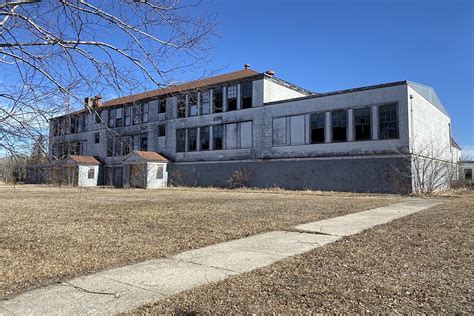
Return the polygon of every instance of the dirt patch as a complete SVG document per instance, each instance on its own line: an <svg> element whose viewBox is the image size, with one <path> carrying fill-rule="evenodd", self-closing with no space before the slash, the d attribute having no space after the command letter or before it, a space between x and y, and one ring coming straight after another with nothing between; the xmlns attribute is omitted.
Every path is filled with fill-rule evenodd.
<svg viewBox="0 0 474 316"><path fill-rule="evenodd" d="M170 189L150 191L140 190L57 188L41 186L0 187L0 296L7 296L38 286L84 274L148 259L173 255L180 252L267 231L286 229L297 224L336 216L393 203L401 198L393 196L313 192L307 191L299 192L279 190L274 191L201 189Z"/></svg>
<svg viewBox="0 0 474 316"><path fill-rule="evenodd" d="M474 244L474 194L471 192L446 204L435 207L337 242L302 255L289 258L267 267L213 284L190 290L136 310L132 314L195 313L227 314L294 313L299 314L322 313L376 313L431 314L435 313L448 314L464 313L473 314L473 267L472 263Z"/></svg>

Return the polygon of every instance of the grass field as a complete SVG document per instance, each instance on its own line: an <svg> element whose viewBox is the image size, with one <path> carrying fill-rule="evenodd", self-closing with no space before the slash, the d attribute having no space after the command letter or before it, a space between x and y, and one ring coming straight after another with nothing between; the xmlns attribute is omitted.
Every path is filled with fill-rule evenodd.
<svg viewBox="0 0 474 316"><path fill-rule="evenodd" d="M474 192L470 191L449 202L344 239L302 255L286 259L267 267L178 294L166 299L131 312L131 314L217 314L221 315L236 314L366 314L474 314L473 258L474 252Z"/></svg>
<svg viewBox="0 0 474 316"><path fill-rule="evenodd" d="M390 204L400 199L396 196L312 192L240 190L198 189L173 188L153 191L96 188L92 189L56 188L41 186L0 187L0 296L12 295L34 287L92 272L152 258L168 256L187 250L267 231L287 229L296 224L317 220Z"/></svg>

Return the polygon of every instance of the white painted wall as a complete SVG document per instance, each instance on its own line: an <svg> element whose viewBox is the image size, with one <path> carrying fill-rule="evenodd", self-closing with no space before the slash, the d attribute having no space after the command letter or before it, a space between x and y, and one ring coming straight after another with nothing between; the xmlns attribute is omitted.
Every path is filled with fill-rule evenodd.
<svg viewBox="0 0 474 316"><path fill-rule="evenodd" d="M78 168L78 186L81 187L92 187L97 186L99 167L98 165L79 165ZM94 178L92 179L88 179L88 174L90 169L94 169Z"/></svg>
<svg viewBox="0 0 474 316"><path fill-rule="evenodd" d="M163 188L167 186L168 177L167 164L167 163L152 162L148 162L147 165L147 185L146 189L154 189ZM161 179L157 179L157 171L159 167L163 167L163 178Z"/></svg>
<svg viewBox="0 0 474 316"><path fill-rule="evenodd" d="M263 101L264 103L283 100L302 97L307 96L304 93L291 89L290 88L277 83L266 77L263 81L263 88L264 96Z"/></svg>

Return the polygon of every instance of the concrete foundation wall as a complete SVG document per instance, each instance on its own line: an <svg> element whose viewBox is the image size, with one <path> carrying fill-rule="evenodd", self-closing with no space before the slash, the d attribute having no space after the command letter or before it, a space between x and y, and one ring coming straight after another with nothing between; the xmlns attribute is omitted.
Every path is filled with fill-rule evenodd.
<svg viewBox="0 0 474 316"><path fill-rule="evenodd" d="M228 187L232 186L231 178L235 171L239 170L248 175L249 180L246 186L263 188L276 187L291 189L304 189L361 192L400 192L405 193L410 191L410 180L403 183L393 180L393 168L403 169L407 167L407 161L402 158L393 156L387 156L378 158L372 157L330 158L325 159L267 160L230 162L196 163L174 163L169 166L171 183L189 186L207 186Z"/></svg>

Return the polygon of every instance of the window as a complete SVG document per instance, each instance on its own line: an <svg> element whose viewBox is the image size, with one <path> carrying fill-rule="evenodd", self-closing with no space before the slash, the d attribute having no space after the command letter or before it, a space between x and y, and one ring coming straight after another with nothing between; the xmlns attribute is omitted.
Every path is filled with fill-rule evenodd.
<svg viewBox="0 0 474 316"><path fill-rule="evenodd" d="M320 143L324 143L325 141L325 113L315 113L317 114L312 114L310 118L311 124L310 129L311 127L311 138L310 140L312 144Z"/></svg>
<svg viewBox="0 0 474 316"><path fill-rule="evenodd" d="M95 168L91 167L93 168L89 168L88 173L88 179L94 179L95 177Z"/></svg>
<svg viewBox="0 0 474 316"><path fill-rule="evenodd" d="M97 124L101 123L102 122L102 118L101 117L102 111L95 111L95 120Z"/></svg>
<svg viewBox="0 0 474 316"><path fill-rule="evenodd" d="M81 131L84 132L86 131L86 117L85 115L81 115L80 117Z"/></svg>
<svg viewBox="0 0 474 316"><path fill-rule="evenodd" d="M223 125L214 125L213 128L213 149L216 150L222 150L223 148Z"/></svg>
<svg viewBox="0 0 474 316"><path fill-rule="evenodd" d="M252 122L250 121L248 122L244 122L240 123L240 148L251 148L252 146Z"/></svg>
<svg viewBox="0 0 474 316"><path fill-rule="evenodd" d="M214 89L213 90L213 113L219 113L223 111L223 99L222 88L216 88Z"/></svg>
<svg viewBox="0 0 474 316"><path fill-rule="evenodd" d="M227 89L227 111L232 111L237 109L237 86L229 86Z"/></svg>
<svg viewBox="0 0 474 316"><path fill-rule="evenodd" d="M398 108L397 104L391 104L379 106L379 139L395 139L399 138L398 119Z"/></svg>
<svg viewBox="0 0 474 316"><path fill-rule="evenodd" d="M114 141L112 137L108 137L107 140L107 156L109 157L113 156L114 152L113 149Z"/></svg>
<svg viewBox="0 0 474 316"><path fill-rule="evenodd" d="M133 115L133 124L135 125L140 124L140 105L134 105L132 109Z"/></svg>
<svg viewBox="0 0 474 316"><path fill-rule="evenodd" d="M251 108L252 106L252 82L243 82L241 85L241 107L242 109Z"/></svg>
<svg viewBox="0 0 474 316"><path fill-rule="evenodd" d="M188 129L188 151L196 151L197 149L197 128L192 128Z"/></svg>
<svg viewBox="0 0 474 316"><path fill-rule="evenodd" d="M465 180L472 181L472 169L465 169L464 172L465 176Z"/></svg>
<svg viewBox="0 0 474 316"><path fill-rule="evenodd" d="M200 128L200 150L204 151L205 150L209 150L210 148L210 130L209 126L205 126Z"/></svg>
<svg viewBox="0 0 474 316"><path fill-rule="evenodd" d="M94 136L94 143L96 144L100 143L100 133L95 133Z"/></svg>
<svg viewBox="0 0 474 316"><path fill-rule="evenodd" d="M166 136L166 125L164 124L160 125L158 125L158 137L162 137Z"/></svg>
<svg viewBox="0 0 474 316"><path fill-rule="evenodd" d="M332 114L332 140L335 142L342 142L347 141L347 111L345 110L340 110L338 111L333 111Z"/></svg>
<svg viewBox="0 0 474 316"><path fill-rule="evenodd" d="M237 147L237 125L236 123L232 123L230 124L226 124L225 127L225 144L226 144L225 148L228 149L236 149Z"/></svg>
<svg viewBox="0 0 474 316"><path fill-rule="evenodd" d="M198 96L197 92L192 92L188 94L189 115L190 116L197 116L198 114Z"/></svg>
<svg viewBox="0 0 474 316"><path fill-rule="evenodd" d="M133 136L124 136L122 140L123 150L123 155L125 156L129 154L131 150L132 147L133 149L132 144Z"/></svg>
<svg viewBox="0 0 474 316"><path fill-rule="evenodd" d="M130 106L126 106L125 108L124 106L124 126L130 126L131 124L131 108Z"/></svg>
<svg viewBox="0 0 474 316"><path fill-rule="evenodd" d="M140 120L141 118L141 123L147 123L149 119L149 104L148 102L146 103L141 104L141 115Z"/></svg>
<svg viewBox="0 0 474 316"><path fill-rule="evenodd" d="M145 133L140 135L140 150L145 151L149 150L148 149L148 135Z"/></svg>
<svg viewBox="0 0 474 316"><path fill-rule="evenodd" d="M355 139L356 141L369 140L371 139L371 107L364 108L354 109L353 114L354 112L354 119Z"/></svg>
<svg viewBox="0 0 474 316"><path fill-rule="evenodd" d="M208 114L210 113L210 91L204 91L200 93L200 103L201 115Z"/></svg>
<svg viewBox="0 0 474 316"><path fill-rule="evenodd" d="M286 119L287 118L283 117L281 118L277 118L273 119L273 126L272 130L273 146L282 146L286 145Z"/></svg>
<svg viewBox="0 0 474 316"><path fill-rule="evenodd" d="M166 113L166 98L163 98L158 100L158 113Z"/></svg>
<svg viewBox="0 0 474 316"><path fill-rule="evenodd" d="M115 109L109 109L108 112L108 121L107 125L109 128L113 128L114 127L115 115Z"/></svg>
<svg viewBox="0 0 474 316"><path fill-rule="evenodd" d="M183 152L185 151L186 143L185 138L186 140L186 133L185 129L177 129L176 132L176 152Z"/></svg>
<svg viewBox="0 0 474 316"><path fill-rule="evenodd" d="M186 117L186 102L185 95L179 95L177 98L177 116L178 118L182 118Z"/></svg>
<svg viewBox="0 0 474 316"><path fill-rule="evenodd" d="M116 137L114 139L114 156L121 156L122 154L122 143L120 138Z"/></svg>
<svg viewBox="0 0 474 316"><path fill-rule="evenodd" d="M115 123L115 127L122 127L123 125L123 121L122 114L123 108L120 108L116 109L116 116Z"/></svg>
<svg viewBox="0 0 474 316"><path fill-rule="evenodd" d="M156 179L163 179L164 173L164 169L162 165L158 165L160 166L157 166L156 173Z"/></svg>
<svg viewBox="0 0 474 316"><path fill-rule="evenodd" d="M305 144L305 133L306 135L305 128L305 116L303 115L300 115L296 116L291 116L290 119L290 141L291 145L298 145Z"/></svg>

